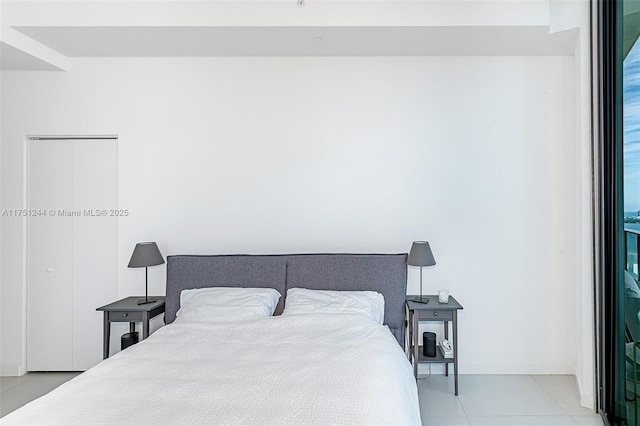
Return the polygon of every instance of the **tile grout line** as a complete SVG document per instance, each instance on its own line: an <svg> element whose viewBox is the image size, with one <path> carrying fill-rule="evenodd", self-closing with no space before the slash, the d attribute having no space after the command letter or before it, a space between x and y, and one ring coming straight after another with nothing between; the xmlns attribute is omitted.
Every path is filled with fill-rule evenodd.
<svg viewBox="0 0 640 426"><path fill-rule="evenodd" d="M459 404L465 414L465 416L469 425L472 425L471 420L465 408L459 395L455 395L455 397Z"/></svg>
<svg viewBox="0 0 640 426"><path fill-rule="evenodd" d="M525 422L529 422L539 420L545 422L541 419L555 417L564 424L568 424L576 426L581 424L582 418L592 417L587 414L582 415L578 413L572 414L569 412L573 404L574 397L570 401L566 401L565 386L565 380L559 382L560 387L556 386L556 381L544 381L542 376L540 381L533 375L528 375L522 375L519 377L525 377L529 380L533 379L536 386L531 385L533 390L541 396L549 399L549 407L560 407L556 414L550 413L512 414L503 413L499 414L495 414L487 413L475 415L473 421L471 418L461 396L456 396L450 395L456 400L463 412L462 414L457 414L460 421L463 417L467 420L467 424L472 426L478 422L483 425L487 418L495 417L498 422L505 421L498 418L507 419L511 417L519 417ZM566 410L560 401L570 402ZM539 392L541 387L544 392ZM546 388L545 383L550 386ZM558 398L553 396L557 394Z"/></svg>
<svg viewBox="0 0 640 426"><path fill-rule="evenodd" d="M536 379L534 375L529 375L537 385L541 387L545 393L549 396L556 405L560 407L563 413L564 412L566 416L569 416L577 425L577 423L558 401L556 399L540 382Z"/></svg>
<svg viewBox="0 0 640 426"><path fill-rule="evenodd" d="M459 395L455 395L454 392L451 392L451 396L453 396L458 403L460 407L463 411L464 415L464 417L467 421L467 425L470 426L471 422L469 417L466 411L463 406ZM424 383L428 383L430 378L431 378L431 374L429 376L418 379L417 384L421 381ZM436 418L441 416L427 416L425 417L432 417ZM424 416L421 415L421 419L424 423ZM418 388L419 396L419 400L420 398L420 393ZM462 418L463 416L454 416ZM449 416L442 416L443 417L451 417Z"/></svg>
<svg viewBox="0 0 640 426"><path fill-rule="evenodd" d="M538 383L553 400L553 401L557 403L564 412L577 424L579 424L575 418L576 417L590 417L591 415L595 415L599 417L601 417L594 410L592 414L572 414L570 413L566 410L564 408L550 393L535 377L534 375L531 375L534 380ZM585 406L580 408L585 408L586 410ZM578 398L579 400L579 396L578 394Z"/></svg>
<svg viewBox="0 0 640 426"><path fill-rule="evenodd" d="M569 419L574 425L578 425L578 423L559 403L540 382L539 383L533 375L528 375L550 398L561 410L565 414L557 415L541 415L537 414L529 415L516 415L516 417L529 417L533 418L540 417L565 417ZM478 415L474 417L513 417L513 415ZM471 426L474 426L464 406L460 400L459 401L461 406L467 417L467 420Z"/></svg>

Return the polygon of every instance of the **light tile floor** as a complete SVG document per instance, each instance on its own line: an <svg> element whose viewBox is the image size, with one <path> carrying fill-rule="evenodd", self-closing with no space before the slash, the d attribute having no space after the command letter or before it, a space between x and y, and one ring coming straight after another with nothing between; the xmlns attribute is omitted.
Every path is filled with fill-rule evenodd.
<svg viewBox="0 0 640 426"><path fill-rule="evenodd" d="M577 388L574 376L482 375L459 375L459 396L453 395L453 378L440 375L433 375L428 379L418 381L418 388L423 425L449 426L468 425L499 426L603 425L602 419L591 410L581 407L578 402ZM29 373L20 377L0 377L0 417L44 394L80 373Z"/></svg>
<svg viewBox="0 0 640 426"><path fill-rule="evenodd" d="M459 396L453 395L453 376L433 375L428 379L423 379L418 382L421 414L423 425L451 426L468 425L499 426L504 425L508 426L593 425L603 425L601 418L593 411L580 406L575 377L566 375L541 376L521 375L459 375Z"/></svg>
<svg viewBox="0 0 640 426"><path fill-rule="evenodd" d="M31 372L19 377L0 377L0 418L29 402L47 393L81 373L75 372Z"/></svg>

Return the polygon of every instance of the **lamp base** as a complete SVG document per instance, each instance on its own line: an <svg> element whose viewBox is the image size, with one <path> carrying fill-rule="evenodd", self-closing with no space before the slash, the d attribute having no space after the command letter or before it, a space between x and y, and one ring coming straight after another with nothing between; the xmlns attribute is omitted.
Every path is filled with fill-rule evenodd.
<svg viewBox="0 0 640 426"><path fill-rule="evenodd" d="M428 297L414 296L415 297L408 298L406 299L415 303L420 303L425 304L429 303L429 299Z"/></svg>
<svg viewBox="0 0 640 426"><path fill-rule="evenodd" d="M158 300L154 299L141 299L137 301L137 304L140 305L152 303L154 303Z"/></svg>

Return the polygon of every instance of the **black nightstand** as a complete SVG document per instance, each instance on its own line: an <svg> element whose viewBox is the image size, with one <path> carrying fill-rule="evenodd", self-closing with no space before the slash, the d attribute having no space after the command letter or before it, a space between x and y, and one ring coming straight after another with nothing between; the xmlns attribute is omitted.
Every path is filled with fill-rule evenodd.
<svg viewBox="0 0 640 426"><path fill-rule="evenodd" d="M150 297L152 299L156 299L157 302L140 305L136 303L143 297L139 296L132 296L95 309L98 311L104 311L103 346L103 359L109 358L110 326L112 322L130 322L130 331L134 333L136 322L141 322L143 328L142 339L148 337L149 333L149 323L150 319L160 314L165 312L165 298L156 296Z"/></svg>
<svg viewBox="0 0 640 426"><path fill-rule="evenodd" d="M458 344L457 321L457 312L463 308L456 299L449 295L449 303L439 303L437 295L422 296L429 299L428 303L418 303L411 300L407 300L406 305L409 338L408 351L407 356L413 364L414 374L417 380L418 374L418 364L423 363L445 363L445 375L448 375L448 364L453 362L454 370L454 379L455 395L458 395ZM448 324L451 320L453 331L453 358L445 358L438 348L435 357L427 357L423 355L419 325L420 321L431 322L444 322L444 338L449 339L449 329Z"/></svg>

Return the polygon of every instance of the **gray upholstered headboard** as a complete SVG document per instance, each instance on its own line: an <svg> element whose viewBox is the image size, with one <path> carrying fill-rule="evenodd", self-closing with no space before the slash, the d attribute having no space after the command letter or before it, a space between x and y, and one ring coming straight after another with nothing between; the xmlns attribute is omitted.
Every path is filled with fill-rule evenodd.
<svg viewBox="0 0 640 426"><path fill-rule="evenodd" d="M180 292L185 289L211 287L266 287L275 288L282 296L275 313L280 315L286 302L285 298L287 289L297 287L321 290L367 290L380 292L385 298L385 324L389 327L401 346L404 346L404 323L407 274L406 264L407 254L297 254L292 255L224 255L202 256L187 255L167 256L167 280L165 322L168 324L174 321L180 305Z"/></svg>

